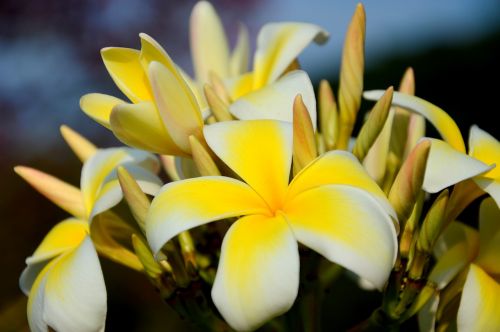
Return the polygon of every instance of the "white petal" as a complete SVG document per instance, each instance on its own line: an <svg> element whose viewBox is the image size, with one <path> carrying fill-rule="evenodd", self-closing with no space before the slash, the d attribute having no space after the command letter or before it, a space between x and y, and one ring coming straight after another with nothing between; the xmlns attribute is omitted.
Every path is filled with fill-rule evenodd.
<svg viewBox="0 0 500 332"><path fill-rule="evenodd" d="M469 139L469 155L489 165L496 164L496 167L486 174L485 175L486 177L495 179L500 180L500 142L494 137L485 131L474 125L471 127Z"/></svg>
<svg viewBox="0 0 500 332"><path fill-rule="evenodd" d="M438 289L442 289L465 267L474 260L478 253L479 247L479 235L478 231L460 222L452 222L445 230L438 240L433 249L435 255L438 259L429 276L429 280L433 281L437 285Z"/></svg>
<svg viewBox="0 0 500 332"><path fill-rule="evenodd" d="M27 266L23 271L19 279L19 285L24 294L27 296L29 295L33 285L40 274L44 268L50 261L48 258L47 260L34 263Z"/></svg>
<svg viewBox="0 0 500 332"><path fill-rule="evenodd" d="M249 35L247 27L243 24L239 24L237 43L232 52L230 59L230 72L231 76L238 76L248 71L249 56L250 48Z"/></svg>
<svg viewBox="0 0 500 332"><path fill-rule="evenodd" d="M354 187L343 185L322 185L300 193L287 202L283 210L298 241L319 253L329 260L345 267L375 285L378 289L382 289L390 273L396 258L397 250L397 237L395 228L391 219L374 197L366 191Z"/></svg>
<svg viewBox="0 0 500 332"><path fill-rule="evenodd" d="M59 331L90 332L104 330L107 307L106 300L106 291L103 277L98 257L91 240L88 236L78 248L59 259L48 271L43 302L44 318L48 325Z"/></svg>
<svg viewBox="0 0 500 332"><path fill-rule="evenodd" d="M147 152L126 148L109 148L100 150L84 163L82 170L81 181L81 188L88 215L96 214L94 206L101 195L105 194L100 192L103 189L107 179L116 169L120 165L133 163L139 167L143 168L149 172L156 172L159 168L159 162L155 156ZM142 177L146 181L150 181L161 185L152 173L150 177ZM116 200L111 202L117 204Z"/></svg>
<svg viewBox="0 0 500 332"><path fill-rule="evenodd" d="M48 328L47 324L44 318L44 310L45 290L47 279L47 272L56 261L53 261L43 269L35 280L32 288L29 295L27 307L27 315L29 327L32 332L47 332Z"/></svg>
<svg viewBox="0 0 500 332"><path fill-rule="evenodd" d="M36 278L29 296L27 309L29 326L32 331L48 332L48 326L58 331L67 331L86 332L103 331L106 313L106 291L102 274L96 253L89 236L80 244L80 246L69 252L62 255L48 263Z"/></svg>
<svg viewBox="0 0 500 332"><path fill-rule="evenodd" d="M424 190L431 193L435 193L440 191L445 188L467 179L474 177L491 169L491 167L478 160L458 151L445 142L437 139L424 138L431 140L431 147L427 163L423 185Z"/></svg>
<svg viewBox="0 0 500 332"><path fill-rule="evenodd" d="M191 52L197 81L203 84L208 82L209 73L212 71L221 77L225 77L229 76L229 49L227 39L221 21L214 8L208 1L199 1L194 7L191 14L190 23L190 38Z"/></svg>
<svg viewBox="0 0 500 332"><path fill-rule="evenodd" d="M457 330L460 332L476 331L487 332L495 332L500 331L500 285L483 270L474 264L471 264L464 286L457 316Z"/></svg>
<svg viewBox="0 0 500 332"><path fill-rule="evenodd" d="M422 332L435 332L435 327L436 315L439 303L439 295L435 295L426 303L418 313L419 331Z"/></svg>
<svg viewBox="0 0 500 332"><path fill-rule="evenodd" d="M289 73L273 83L243 96L235 101L229 108L231 113L238 118L242 120L271 119L289 122L293 122L293 106L296 95L301 94L304 102L309 112L313 126L316 130L316 103L313 86L306 72L298 70Z"/></svg>
<svg viewBox="0 0 500 332"><path fill-rule="evenodd" d="M352 154L346 151L334 150L323 154L310 163L295 176L288 189L287 197L291 197L312 188L327 184L342 184L357 187L366 191L371 194L394 220L398 220L395 212L382 189L374 182L360 163Z"/></svg>
<svg viewBox="0 0 500 332"><path fill-rule="evenodd" d="M198 101L186 82L177 71L176 67L169 68L158 62L154 61L149 65L148 72L152 87L156 106L166 128L174 143L182 150L186 153L190 152L189 136L194 135L200 138L203 124L203 119Z"/></svg>
<svg viewBox="0 0 500 332"><path fill-rule="evenodd" d="M226 320L234 329L243 331L254 330L267 321L289 310L297 295L299 283L299 259L297 243L290 228L281 216L273 217L258 215L243 217L231 226L224 238L219 264L212 292L212 297L216 306Z"/></svg>
<svg viewBox="0 0 500 332"><path fill-rule="evenodd" d="M162 188L160 193L153 200L146 219L146 233L148 241L154 253L157 254L164 244L173 237L183 231L212 221L249 214L266 212L266 206L262 199L246 184L236 179L218 176L207 176L168 183Z"/></svg>
<svg viewBox="0 0 500 332"><path fill-rule="evenodd" d="M474 182L482 189L486 192L495 200L496 204L500 207L500 179L492 179L479 176L481 177L478 177L474 178Z"/></svg>
<svg viewBox="0 0 500 332"><path fill-rule="evenodd" d="M322 44L328 39L328 33L320 27L312 24L293 22L284 22L280 23L269 23L263 26L258 35L257 40L257 47L254 58L254 66L253 70L255 75L253 85L254 89L259 88L276 80L300 53L313 41Z"/></svg>
<svg viewBox="0 0 500 332"><path fill-rule="evenodd" d="M123 194L118 180L117 169L116 167L105 179L100 189L89 218L90 221L98 214L110 209L119 203L123 199ZM163 184L160 178L153 173L143 168L137 166L129 162L121 164L137 182L137 183L143 192L154 197L158 192Z"/></svg>

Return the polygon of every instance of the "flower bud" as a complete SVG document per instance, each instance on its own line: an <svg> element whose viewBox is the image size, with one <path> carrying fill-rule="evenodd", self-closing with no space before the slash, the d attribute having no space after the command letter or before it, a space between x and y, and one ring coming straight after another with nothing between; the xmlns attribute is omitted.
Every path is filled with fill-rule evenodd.
<svg viewBox="0 0 500 332"><path fill-rule="evenodd" d="M353 154L361 161L362 161L377 138L385 125L392 101L393 87L389 87L381 98L377 102L370 113L367 120L361 129L353 149Z"/></svg>
<svg viewBox="0 0 500 332"><path fill-rule="evenodd" d="M317 157L317 153L316 142L314 130L310 116L300 94L295 97L293 108L293 160L294 174L296 174L304 167Z"/></svg>

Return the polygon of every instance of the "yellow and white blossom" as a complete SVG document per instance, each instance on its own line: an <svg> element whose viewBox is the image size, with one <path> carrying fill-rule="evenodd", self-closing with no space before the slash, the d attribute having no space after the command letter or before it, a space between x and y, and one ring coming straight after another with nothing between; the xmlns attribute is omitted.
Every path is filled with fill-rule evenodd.
<svg viewBox="0 0 500 332"><path fill-rule="evenodd" d="M146 235L154 253L158 255L164 244L182 231L214 221L231 217L239 217L224 237L219 265L212 292L212 297L218 309L231 326L238 330L252 330L268 320L287 311L292 305L297 295L299 280L299 263L298 242L310 247L330 260L344 266L382 289L396 258L396 233L391 217L394 213L381 189L375 184L354 157L349 152L333 151L319 157L308 165L289 183L292 155L292 127L290 123L268 120L222 122L204 127L205 140L216 155L230 167L243 181L221 176L210 176L178 181L165 185L153 201L146 220Z"/></svg>
<svg viewBox="0 0 500 332"><path fill-rule="evenodd" d="M226 34L224 32L221 21L212 5L206 1L199 1L194 7L191 15L190 26L190 42L196 81L200 85L211 82L209 74L214 73L226 83L230 91L230 97L235 100L242 96L259 89L274 82L283 75L297 57L312 41L322 44L328 39L328 33L318 25L296 22L279 22L265 24L258 33L257 40L257 47L253 59L252 69L248 73L249 49L248 33L244 27L240 27L237 43L232 53L230 53Z"/></svg>
<svg viewBox="0 0 500 332"><path fill-rule="evenodd" d="M229 51L229 44L220 18L211 3L207 1L198 1L193 8L190 19L190 40L191 52L196 82L200 87L207 83L211 83L210 74L212 73L223 79L234 77L244 74L248 70L249 54L250 50L248 32L245 26L240 24L237 42L232 52Z"/></svg>
<svg viewBox="0 0 500 332"><path fill-rule="evenodd" d="M80 189L42 172L28 167L18 166L14 170L36 189L56 204L74 216L55 225L35 251L26 261L27 265L20 278L20 287L28 297L28 321L32 331L46 331L50 327L58 331L103 331L107 309L106 300L106 291L97 252L133 269L142 270L142 265L134 254L120 244L112 237L121 235L112 232L130 232L130 227L126 225L115 215L107 210L119 203L123 196L116 176L116 166L121 165L136 177L142 189L153 196L160 189L161 181L155 174L159 167L157 159L151 154L126 148L115 148L96 150L93 145L65 127L62 132L78 156L85 160L82 170Z"/></svg>
<svg viewBox="0 0 500 332"><path fill-rule="evenodd" d="M29 296L27 309L29 326L32 331L47 331L49 326L58 331L103 331L104 327L107 308L106 301L106 290L100 264L94 247L91 240L86 231L87 222L75 219L68 219L57 225L47 236L33 256L28 258L27 263L38 269L36 278L25 271L21 277L21 286L25 294ZM45 254L45 246L50 246L52 250L64 250L52 259L38 256ZM58 240L51 238L66 238L66 247L56 247L61 243L54 243Z"/></svg>
<svg viewBox="0 0 500 332"><path fill-rule="evenodd" d="M201 1L195 5L191 18L191 42L196 81L192 79L179 68L160 45L146 34L140 34L141 50L113 47L103 49L101 53L107 69L119 89L127 96L131 104L115 97L94 93L81 97L80 106L85 113L112 131L125 144L148 151L185 157L191 155L187 137L194 135L201 139L203 121L202 114L206 115L207 105L200 87L209 81L210 72L220 76L228 85L229 89L235 91L232 95L233 100L275 82L285 71L303 49L313 40L321 42L326 41L327 33L318 26L302 23L274 23L264 26L259 34L253 71L248 73L245 64L248 51L248 38L243 31L234 53L230 56L226 37L219 18L209 2ZM307 74L302 72L287 78L270 88L273 98L269 98L270 91L260 96L249 96L249 107L242 107L243 102L233 107L233 114L244 119L256 119L261 117L263 107L269 104L263 117L291 121L292 112L290 107L296 94L302 94L311 113L315 107L314 94Z"/></svg>
<svg viewBox="0 0 500 332"><path fill-rule="evenodd" d="M115 97L94 93L83 96L80 101L80 106L85 113L109 129L123 142L128 145L145 150L159 153L186 156L190 154L188 139L189 135L200 135L203 122L200 103L177 67L159 44L146 34L140 34L141 42L141 51L125 48L106 48L101 51L102 57L108 71L118 87L129 99L133 103L128 103Z"/></svg>
<svg viewBox="0 0 500 332"><path fill-rule="evenodd" d="M498 331L500 327L500 285L499 281L500 271L500 210L492 198L487 198L480 204L479 231L459 222L452 223L442 236L436 246L435 253L438 258L437 264L431 272L429 279L435 283L439 289L443 289L463 270L466 274L457 315L457 331ZM422 311L419 316L422 321L427 320L435 314L426 311ZM439 316L436 323L440 323ZM435 327L431 326L430 331Z"/></svg>

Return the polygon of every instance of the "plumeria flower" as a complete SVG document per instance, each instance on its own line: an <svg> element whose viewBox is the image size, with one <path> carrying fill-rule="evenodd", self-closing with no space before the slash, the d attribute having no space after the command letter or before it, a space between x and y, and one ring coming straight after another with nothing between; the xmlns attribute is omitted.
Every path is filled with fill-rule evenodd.
<svg viewBox="0 0 500 332"><path fill-rule="evenodd" d="M199 87L211 81L210 74L213 73L223 79L234 77L244 74L248 70L248 66L250 49L248 31L244 25L240 24L236 45L230 53L227 37L220 18L211 3L207 1L198 1L193 8L190 19L190 40L191 52L196 82Z"/></svg>
<svg viewBox="0 0 500 332"><path fill-rule="evenodd" d="M80 101L80 106L85 113L98 122L109 129L124 143L130 146L157 153L184 156L190 156L190 147L188 137L192 135L201 137L201 129L203 125L201 99L196 97L182 74L169 56L159 44L146 34L140 34L141 42L141 50L111 47L103 49L101 52L105 66L119 89L127 96L131 103L122 100L111 96L95 93L84 95Z"/></svg>
<svg viewBox="0 0 500 332"><path fill-rule="evenodd" d="M396 257L396 231L392 220L394 213L383 193L350 153L339 151L329 152L310 163L289 183L292 155L292 124L270 120L220 122L203 128L206 142L218 157L230 167L242 180L221 176L200 177L166 184L153 201L146 220L146 235L154 253L158 256L164 244L182 231L214 221L232 217L238 217L224 237L219 265L212 291L212 297L217 308L232 327L238 330L253 330L270 319L287 311L296 299L299 283L299 242L368 280L380 289L384 286Z"/></svg>
<svg viewBox="0 0 500 332"><path fill-rule="evenodd" d="M20 287L28 297L28 322L32 331L47 331L49 326L58 331L99 331L104 329L107 306L105 285L96 250L111 259L135 270L142 270L142 265L135 255L117 242L115 238L126 234L129 241L131 229L109 210L121 200L123 195L116 174L116 167L121 165L134 175L144 192L154 195L160 187L162 181L154 174L158 169L158 160L151 154L126 148L114 148L98 150L90 143L67 128L63 128L63 134L80 157L85 160L82 170L80 189L47 174L31 168L19 166L14 170L42 194L73 216L59 223L49 232L35 251L26 261L27 265L20 278Z"/></svg>
<svg viewBox="0 0 500 332"><path fill-rule="evenodd" d="M201 139L201 129L203 125L203 114L207 106L206 102L200 91L200 86L205 83L210 72L218 74L225 79L229 79L230 65L227 40L218 17L210 3L202 1L195 6L191 19L191 40L197 83L175 65L167 53L159 44L146 34L140 34L141 42L141 50L111 47L103 49L101 53L107 69L118 87L132 103L128 103L115 97L94 93L83 96L80 102L81 109L92 118L112 131L125 144L148 151L185 157L190 155L189 135L193 135ZM276 81L304 48L313 40L326 42L327 33L320 28L311 24L293 23L275 23L264 26L259 35L253 72L234 77L231 84L239 97ZM270 88L273 95L274 106L278 105L279 109L268 107L271 118L282 119L284 113L287 120L291 119L290 107L296 94L301 93L312 97L304 98L307 106L312 110L314 105L310 102L314 96L311 84L306 74L302 72L291 76L277 86ZM233 115L244 117L241 104L234 107ZM232 71L236 76L246 71L245 66L238 65L241 69ZM239 50L234 50L236 59L244 57ZM245 117L259 118L260 113L250 114ZM271 99L267 98L256 103L261 105L266 103ZM252 109L259 108L254 101ZM257 98L250 96L248 100L252 101ZM234 60L240 63L244 60Z"/></svg>
<svg viewBox="0 0 500 332"><path fill-rule="evenodd" d="M282 76L301 52L313 41L321 44L327 41L328 33L319 26L307 23L291 22L270 23L263 26L259 32L257 39L257 48L254 55L252 70L247 73L249 48L248 33L242 25L240 29L237 43L232 53L230 53L227 38L220 19L211 4L206 1L199 1L193 9L190 22L190 42L196 81L200 86L210 81L210 74L214 73L228 84L231 96L233 100L272 83Z"/></svg>
<svg viewBox="0 0 500 332"><path fill-rule="evenodd" d="M457 315L457 331L500 331L500 278L500 210L492 198L487 198L480 205L479 231L459 222L452 223L441 237L435 249L435 254L439 259L428 278L435 283L439 289L443 289L461 272L466 274ZM422 330L434 330L435 313L440 300L437 296L433 301L434 310L425 310L420 313L420 321L428 328Z"/></svg>
<svg viewBox="0 0 500 332"><path fill-rule="evenodd" d="M420 98L395 92L393 96L393 105L404 108L422 115L436 128L443 139L431 139L431 148L427 164L423 187L427 192L436 193L447 187L468 179L473 179L475 183L494 198L496 202L500 205L500 170L494 166L500 162L500 143L492 136L475 125L471 127L469 138L469 150L467 154L464 140L458 127L451 117L440 108ZM363 95L368 99L378 99L381 95L381 91L368 91Z"/></svg>

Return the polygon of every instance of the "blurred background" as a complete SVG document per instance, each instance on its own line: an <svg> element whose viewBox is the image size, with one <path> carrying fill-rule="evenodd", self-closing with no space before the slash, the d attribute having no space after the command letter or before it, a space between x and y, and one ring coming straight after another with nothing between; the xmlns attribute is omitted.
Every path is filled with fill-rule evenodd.
<svg viewBox="0 0 500 332"><path fill-rule="evenodd" d="M24 183L11 169L16 165L28 165L52 174L74 184L79 184L80 163L64 143L59 132L60 124L67 124L102 147L119 145L111 133L86 117L78 107L79 98L85 93L100 92L120 96L101 61L99 50L107 46L139 48L138 32L145 32L154 37L181 67L192 73L188 34L189 14L196 1L162 0L1 0L0 7L0 175L1 182L0 201L1 223L0 238L0 330L13 331L27 330L25 315L26 301L17 284L26 257L30 255L50 228L65 217L64 213ZM384 89L390 85L397 85L405 69L409 66L415 69L417 95L440 106L455 118L465 137L472 123L498 137L498 106L494 97L498 90L500 47L500 4L498 0L425 0L415 1L380 0L364 2L367 15L365 89ZM249 27L253 48L258 30L264 23L274 21L303 21L320 25L331 33L330 41L324 46L311 45L299 58L303 68L309 72L315 85L323 78L328 79L337 90L341 51L346 28L356 6L356 1L310 0L218 0L212 2L219 13L233 46L240 21ZM147 331L160 330L195 330L160 301L144 277L104 260L103 268L109 294L107 330ZM350 302L341 304L344 312L351 308L366 317L378 299L378 294L350 293ZM328 304L331 314L324 318L325 322L336 322L340 331L353 322L342 320L339 304L332 295ZM331 291L344 298L346 278Z"/></svg>

